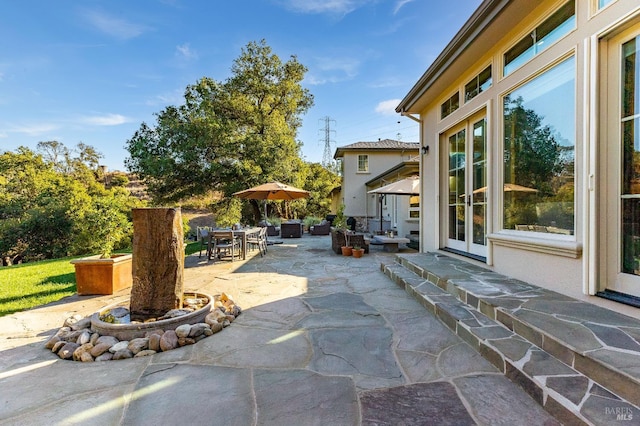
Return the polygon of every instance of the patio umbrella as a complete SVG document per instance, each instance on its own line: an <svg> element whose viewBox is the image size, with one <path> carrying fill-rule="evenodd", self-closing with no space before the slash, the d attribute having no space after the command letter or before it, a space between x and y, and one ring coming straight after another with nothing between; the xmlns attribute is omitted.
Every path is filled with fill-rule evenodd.
<svg viewBox="0 0 640 426"><path fill-rule="evenodd" d="M504 192L516 192L535 193L539 192L537 189L526 187L520 185L508 183L504 184ZM482 192L486 192L487 187L485 186L480 188L473 191L473 194L482 193Z"/></svg>
<svg viewBox="0 0 640 426"><path fill-rule="evenodd" d="M419 177L415 176L403 179L373 190L367 192L369 193L378 194L405 195L420 195L419 184L420 182Z"/></svg>
<svg viewBox="0 0 640 426"><path fill-rule="evenodd" d="M288 201L303 198L307 198L311 195L308 191L278 182L274 181L234 193L233 195L242 199L247 199L264 200L264 219L267 220L266 201L269 200L283 200Z"/></svg>
<svg viewBox="0 0 640 426"><path fill-rule="evenodd" d="M258 186L234 193L233 195L243 199L270 200L291 200L309 197L310 193L307 191L288 185L277 182L272 182L264 184Z"/></svg>
<svg viewBox="0 0 640 426"><path fill-rule="evenodd" d="M419 185L420 181L419 176L412 176L367 192L373 194L379 194L380 198L380 232L382 233L383 226L382 207L382 202L384 195L388 194L391 195L420 195Z"/></svg>

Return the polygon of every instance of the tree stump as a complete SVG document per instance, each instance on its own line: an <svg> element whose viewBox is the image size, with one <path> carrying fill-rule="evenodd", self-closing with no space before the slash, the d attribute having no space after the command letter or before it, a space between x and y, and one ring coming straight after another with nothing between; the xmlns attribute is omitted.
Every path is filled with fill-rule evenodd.
<svg viewBox="0 0 640 426"><path fill-rule="evenodd" d="M181 308L183 296L184 262L183 232L180 208L141 208L133 210L133 225L134 229L132 270L133 280L130 302L131 319L141 321L162 316L172 309Z"/></svg>

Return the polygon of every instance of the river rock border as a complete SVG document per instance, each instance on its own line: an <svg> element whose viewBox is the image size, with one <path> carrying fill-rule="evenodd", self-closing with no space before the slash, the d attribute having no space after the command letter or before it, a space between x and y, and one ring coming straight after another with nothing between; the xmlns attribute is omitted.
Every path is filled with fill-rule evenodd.
<svg viewBox="0 0 640 426"><path fill-rule="evenodd" d="M91 329L91 316L85 317L78 315L68 318L60 329L45 343L45 347L58 355L61 359L88 362L126 359L147 356L160 352L164 352L195 343L220 331L231 324L242 311L229 295L223 294L214 296L213 310L204 318L205 323L185 324L169 330L156 329L148 331L145 336L128 340L119 340L114 336L103 335Z"/></svg>

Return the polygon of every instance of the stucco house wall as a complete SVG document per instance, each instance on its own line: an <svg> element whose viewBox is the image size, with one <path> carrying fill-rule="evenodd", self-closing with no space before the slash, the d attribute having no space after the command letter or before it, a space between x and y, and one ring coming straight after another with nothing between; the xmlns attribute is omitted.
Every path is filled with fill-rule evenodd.
<svg viewBox="0 0 640 426"><path fill-rule="evenodd" d="M430 147L428 154L421 157L421 251L438 251L489 267L498 272L587 301L640 317L639 310L593 295L608 289L629 291L632 297L640 296L640 285L621 286L612 283L619 243L611 237L619 228L611 224L611 218L620 214L615 196L619 170L610 146L619 140L619 119L606 114L616 108L620 91L612 65L620 63L614 55L623 43L640 35L640 2L617 0L602 3L596 0L575 0L575 24L564 35L541 46L541 51L509 72L505 72L506 53L567 4L567 0L548 0L544 1L514 0L507 2L485 0L397 107L397 112L421 120L421 145ZM573 148L574 167L573 174L573 228L563 234L552 234L505 227L505 197L525 196L506 193L505 149L505 96L533 86L545 75L569 62L575 90L575 111L571 136L576 139ZM451 191L451 140L461 128L470 136L471 125L485 119L486 155L486 228L485 251L477 256L470 250L451 249L452 211L446 197ZM464 98L466 85L488 67L492 67L492 83L470 100ZM460 94L459 107L443 118L443 106L456 93ZM468 187L459 197L467 197L474 188Z"/></svg>
<svg viewBox="0 0 640 426"><path fill-rule="evenodd" d="M404 142L386 139L375 142L359 142L337 148L334 157L342 162L342 175L341 194L342 202L345 206L344 213L347 217L351 216L357 218L361 225L365 225L363 222L370 218L378 218L380 213L377 197L367 194L368 188L365 183L398 164L416 157L419 151L419 146L417 142ZM360 155L366 155L368 159L368 171L358 171L358 159ZM388 209L383 212L383 217L387 218L390 213Z"/></svg>

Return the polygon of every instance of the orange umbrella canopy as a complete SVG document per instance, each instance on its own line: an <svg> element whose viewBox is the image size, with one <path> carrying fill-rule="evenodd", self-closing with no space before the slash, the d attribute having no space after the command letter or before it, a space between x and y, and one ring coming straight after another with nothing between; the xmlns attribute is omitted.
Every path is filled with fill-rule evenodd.
<svg viewBox="0 0 640 426"><path fill-rule="evenodd" d="M233 195L243 199L270 200L292 200L302 198L306 198L310 196L309 192L295 187L277 182L272 182L264 184L258 186L234 193Z"/></svg>

